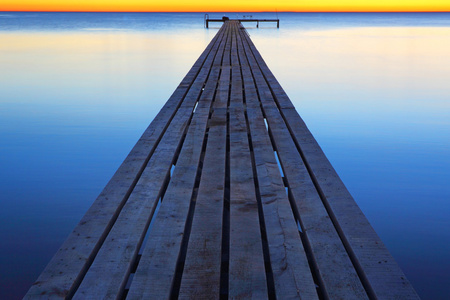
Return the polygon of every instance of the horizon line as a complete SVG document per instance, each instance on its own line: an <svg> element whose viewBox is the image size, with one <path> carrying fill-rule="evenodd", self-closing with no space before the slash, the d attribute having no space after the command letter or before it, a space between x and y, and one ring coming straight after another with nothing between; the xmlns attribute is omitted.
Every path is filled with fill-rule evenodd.
<svg viewBox="0 0 450 300"><path fill-rule="evenodd" d="M0 10L0 12L56 12L91 13L449 13L450 10L402 10L382 11L376 10L372 11L368 10L367 11L339 10L325 10L321 11L317 10L291 11L229 11L142 11L110 10L112 11L104 10Z"/></svg>

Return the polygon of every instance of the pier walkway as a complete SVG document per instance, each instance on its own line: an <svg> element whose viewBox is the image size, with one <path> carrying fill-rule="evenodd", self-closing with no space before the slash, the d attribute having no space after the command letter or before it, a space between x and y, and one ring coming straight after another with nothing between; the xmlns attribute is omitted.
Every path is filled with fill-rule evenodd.
<svg viewBox="0 0 450 300"><path fill-rule="evenodd" d="M256 23L256 27L259 28L259 24L262 23L276 23L277 28L281 27L280 26L280 20L278 19L258 19L248 18L245 18L241 19L236 19L233 21L237 21L240 23ZM209 23L214 22L225 22L229 19L228 18L216 19L209 19L209 17L207 18L205 18L205 27L208 28L209 28Z"/></svg>
<svg viewBox="0 0 450 300"><path fill-rule="evenodd" d="M102 192L31 288L25 298L124 299L226 299L419 299L414 290L347 190L239 22L231 20L224 24L144 133Z"/></svg>

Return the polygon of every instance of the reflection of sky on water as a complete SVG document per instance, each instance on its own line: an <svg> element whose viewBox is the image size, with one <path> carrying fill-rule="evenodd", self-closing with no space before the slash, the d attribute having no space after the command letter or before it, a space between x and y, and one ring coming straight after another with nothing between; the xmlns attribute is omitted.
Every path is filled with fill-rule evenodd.
<svg viewBox="0 0 450 300"><path fill-rule="evenodd" d="M188 35L183 29L177 32L140 32L124 33L120 31L90 32L82 31L60 32L0 32L0 80L1 84L0 107L0 201L2 208L0 212L1 225L0 266L1 298L18 298L26 291L99 193L140 136L206 46L215 33L199 27Z"/></svg>
<svg viewBox="0 0 450 300"><path fill-rule="evenodd" d="M11 14L15 17L0 17L0 205L0 240L0 298L7 298L12 291L25 291L53 255L112 175L151 120L173 91L216 32L216 29L203 30L203 14L170 15L120 14L46 14ZM450 30L446 15L401 15L280 14L281 28L277 30L264 23L259 30L249 29L251 37L362 209L417 289L425 299L439 299L448 293L450 238L449 224L450 174Z"/></svg>
<svg viewBox="0 0 450 300"><path fill-rule="evenodd" d="M308 30L292 26L278 31L251 30L251 36L266 61L293 101L330 160L370 221L424 299L444 299L449 292L447 285L450 267L450 232L449 228L450 202L450 70L450 27L367 27Z"/></svg>

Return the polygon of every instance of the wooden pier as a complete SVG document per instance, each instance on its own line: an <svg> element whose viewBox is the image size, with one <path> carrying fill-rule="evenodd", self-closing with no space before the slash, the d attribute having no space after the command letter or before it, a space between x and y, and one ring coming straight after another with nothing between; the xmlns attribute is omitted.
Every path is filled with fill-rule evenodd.
<svg viewBox="0 0 450 300"><path fill-rule="evenodd" d="M239 21L226 21L147 129L102 192L31 288L25 298L124 299L248 299L419 299L416 293L343 184L283 90L265 63Z"/></svg>
<svg viewBox="0 0 450 300"><path fill-rule="evenodd" d="M256 27L259 28L259 24L261 23L265 23L269 22L272 23L276 23L278 29L281 21L278 19L258 19L248 18L244 18L242 19L235 19L232 21L236 21L240 23L256 23ZM207 18L205 18L205 27L208 28L209 28L209 23L214 22L223 22L221 23L228 21L228 18L216 19L209 19L209 17Z"/></svg>

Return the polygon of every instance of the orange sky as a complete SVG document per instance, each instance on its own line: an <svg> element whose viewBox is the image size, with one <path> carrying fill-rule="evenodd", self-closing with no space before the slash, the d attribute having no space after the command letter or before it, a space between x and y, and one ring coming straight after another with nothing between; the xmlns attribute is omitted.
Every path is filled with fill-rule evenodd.
<svg viewBox="0 0 450 300"><path fill-rule="evenodd" d="M251 11L255 12L260 11L450 11L450 0L275 0L271 1L265 0L160 0L0 0L0 11L202 11L206 12L225 11Z"/></svg>

